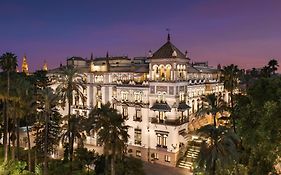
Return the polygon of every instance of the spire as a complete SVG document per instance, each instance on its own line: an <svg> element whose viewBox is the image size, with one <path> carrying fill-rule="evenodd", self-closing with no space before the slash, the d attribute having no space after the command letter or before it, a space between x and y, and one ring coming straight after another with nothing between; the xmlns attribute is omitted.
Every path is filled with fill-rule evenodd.
<svg viewBox="0 0 281 175"><path fill-rule="evenodd" d="M167 41L170 42L170 29L168 28L165 30L168 32Z"/></svg>
<svg viewBox="0 0 281 175"><path fill-rule="evenodd" d="M91 58L89 59L93 60L93 53L91 53Z"/></svg>
<svg viewBox="0 0 281 175"><path fill-rule="evenodd" d="M27 61L26 54L24 54L22 64L22 72L26 73L27 75L28 73L28 65Z"/></svg>
<svg viewBox="0 0 281 175"><path fill-rule="evenodd" d="M108 71L109 73L110 70L109 57L108 51L107 50L106 57L106 71Z"/></svg>
<svg viewBox="0 0 281 175"><path fill-rule="evenodd" d="M170 42L170 34L168 32L167 41Z"/></svg>
<svg viewBox="0 0 281 175"><path fill-rule="evenodd" d="M42 70L44 71L48 71L48 68L46 60L44 60L44 64Z"/></svg>

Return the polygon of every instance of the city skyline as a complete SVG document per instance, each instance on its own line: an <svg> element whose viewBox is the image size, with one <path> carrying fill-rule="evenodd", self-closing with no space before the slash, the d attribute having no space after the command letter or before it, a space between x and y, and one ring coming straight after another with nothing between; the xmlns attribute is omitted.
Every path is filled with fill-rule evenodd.
<svg viewBox="0 0 281 175"><path fill-rule="evenodd" d="M280 44L281 35L280 12L281 2L276 0L267 1L267 4L262 1L249 1L245 2L240 0L227 2L219 0L215 1L188 1L184 2L176 1L171 4L169 1L138 1L134 2L128 1L123 1L118 4L107 1L100 2L86 1L81 2L67 1L68 3L52 1L44 2L39 2L31 0L27 2L5 1L0 2L2 9L0 13L1 26L0 33L0 52L12 51L17 55L20 65L24 54L27 55L30 70L40 69L46 60L50 68L56 67L61 63L65 63L66 57L77 56L90 58L92 51L95 56L105 56L107 51L113 56L126 55L130 57L141 56L147 56L149 50L156 51L166 40L167 33L166 28L170 28L171 40L183 53L186 49L193 61L207 61L214 66L218 64L227 65L233 63L243 68L262 67L272 58L279 60L281 43Z"/></svg>

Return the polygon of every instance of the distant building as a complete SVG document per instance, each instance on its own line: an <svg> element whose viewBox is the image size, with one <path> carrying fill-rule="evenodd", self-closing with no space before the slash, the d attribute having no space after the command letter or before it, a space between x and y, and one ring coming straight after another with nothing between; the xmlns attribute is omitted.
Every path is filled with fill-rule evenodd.
<svg viewBox="0 0 281 175"><path fill-rule="evenodd" d="M29 72L28 66L27 59L26 55L24 55L22 63L22 72L25 72L23 73L28 74Z"/></svg>
<svg viewBox="0 0 281 175"><path fill-rule="evenodd" d="M67 59L67 65L75 66L85 78L87 82L87 89L83 92L87 97L87 101L84 105L79 98L74 98L74 103L72 106L72 113L76 114L87 115L94 106L103 104L110 102L113 108L117 109L126 119L126 124L130 126L128 132L130 136L128 143L127 154L148 161L154 161L166 165L175 166L177 162L180 149L182 149L187 141L186 135L188 131L188 123L202 104L201 99L202 95L213 93L219 93L224 91L223 83L220 82L220 72L215 68L209 67L207 62L197 63L190 64L190 59L177 48L170 40L169 35L167 42L154 53L150 52L149 57L142 57L130 58L126 56L111 56L107 53L105 57L86 59L79 57L74 57ZM97 136L98 135L94 134L86 138L86 145L98 145ZM50 73L54 73L60 68L50 71Z"/></svg>

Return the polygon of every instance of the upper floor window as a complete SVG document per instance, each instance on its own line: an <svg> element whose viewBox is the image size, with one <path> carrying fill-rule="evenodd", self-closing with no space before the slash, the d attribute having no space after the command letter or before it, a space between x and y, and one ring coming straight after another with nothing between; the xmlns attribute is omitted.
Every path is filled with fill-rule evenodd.
<svg viewBox="0 0 281 175"><path fill-rule="evenodd" d="M158 133L157 136L157 146L160 147L167 148L167 139L168 135L166 134L162 134Z"/></svg>
<svg viewBox="0 0 281 175"><path fill-rule="evenodd" d="M121 94L122 101L128 101L128 92L126 91L122 91Z"/></svg>
<svg viewBox="0 0 281 175"><path fill-rule="evenodd" d="M141 109L140 108L136 108L136 112L133 120L136 121L142 121Z"/></svg>
<svg viewBox="0 0 281 175"><path fill-rule="evenodd" d="M179 94L179 98L181 102L185 101L185 93L184 92L180 92Z"/></svg>
<svg viewBox="0 0 281 175"><path fill-rule="evenodd" d="M142 100L142 92L134 92L134 97L136 102L141 102Z"/></svg>
<svg viewBox="0 0 281 175"><path fill-rule="evenodd" d="M138 145L141 145L141 137L142 139L141 134L141 129L135 129L134 131L134 135L135 139L134 143Z"/></svg>
<svg viewBox="0 0 281 175"><path fill-rule="evenodd" d="M128 116L128 107L123 107L123 109L122 114L124 118L127 118Z"/></svg>
<svg viewBox="0 0 281 175"><path fill-rule="evenodd" d="M165 99L166 93L167 92L158 92L157 101L161 103L164 102L166 102L166 97Z"/></svg>
<svg viewBox="0 0 281 175"><path fill-rule="evenodd" d="M103 82L103 76L101 75L96 75L95 77L95 81L96 83L100 83Z"/></svg>

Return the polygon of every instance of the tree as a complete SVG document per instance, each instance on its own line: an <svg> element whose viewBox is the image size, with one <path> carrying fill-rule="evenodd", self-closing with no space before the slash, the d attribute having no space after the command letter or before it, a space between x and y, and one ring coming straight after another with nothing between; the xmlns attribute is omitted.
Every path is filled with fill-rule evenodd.
<svg viewBox="0 0 281 175"><path fill-rule="evenodd" d="M77 148L75 151L75 159L79 162L80 162L82 166L86 166L87 168L87 174L89 175L89 173L90 165L94 163L94 162L97 158L98 155L93 151L88 151L87 148Z"/></svg>
<svg viewBox="0 0 281 175"><path fill-rule="evenodd" d="M214 175L217 174L217 168L218 162L221 167L223 168L227 168L226 167L233 164L235 160L238 160L238 150L239 138L233 131L228 128L224 126L220 126L216 127L212 125L207 125L197 130L197 132L206 138L210 140L211 141L205 141L202 143L198 159L198 166L202 168L207 172Z"/></svg>
<svg viewBox="0 0 281 175"><path fill-rule="evenodd" d="M268 62L268 67L270 71L271 76L273 73L273 76L278 69L279 65L277 61L278 60L272 59Z"/></svg>
<svg viewBox="0 0 281 175"><path fill-rule="evenodd" d="M34 74L28 76L31 83L32 83L33 87L33 99L35 99L37 103L36 105L38 108L38 102L41 101L42 101L41 96L40 94L42 89L45 89L51 85L52 85L52 81L51 80L47 75L47 71L44 71L41 70L34 72ZM37 109L36 112L35 116L36 120L35 129L35 138L38 138L39 136L39 132L41 128L42 127L38 127L38 126L42 126L42 123L44 123L44 119L42 119L42 113L37 112ZM38 163L38 157L37 149L34 150L35 158L35 165L39 164ZM30 122L27 117L26 120L27 126L27 128L29 123L30 125ZM29 132L28 134L28 139L29 137ZM28 127L27 130L28 132Z"/></svg>
<svg viewBox="0 0 281 175"><path fill-rule="evenodd" d="M115 162L117 157L123 154L126 148L126 144L128 140L129 136L127 132L129 126L125 125L125 121L122 115L118 113L116 109L110 108L110 103L103 105L99 108L96 106L90 113L88 119L86 119L86 128L87 132L93 130L97 133L98 137L98 141L103 144L104 148L104 152L106 160L105 161L105 172L107 172L108 164L108 158L110 154L111 175L115 175Z"/></svg>
<svg viewBox="0 0 281 175"><path fill-rule="evenodd" d="M83 132L83 124L81 123L82 121L82 116L72 114L69 119L67 124L64 124L62 127L62 132L61 139L64 145L66 141L70 143L66 146L70 145L74 145L74 141L77 140L78 142L78 148L83 148L83 142L85 139L86 138ZM70 142L68 139L69 139L68 135L71 135L70 140L71 138ZM67 117L69 116L64 116ZM70 150L65 150L68 151Z"/></svg>
<svg viewBox="0 0 281 175"><path fill-rule="evenodd" d="M196 114L196 116L204 116L206 114L211 114L213 118L213 122L214 126L217 126L217 121L216 117L218 113L222 113L226 108L226 106L225 102L222 98L221 95L217 95L214 93L212 94L206 95L201 98L202 101L202 105L199 109Z"/></svg>
<svg viewBox="0 0 281 175"><path fill-rule="evenodd" d="M84 94L83 95L83 90L86 88L83 76L77 73L77 70L70 66L67 66L61 71L58 77L58 85L56 89L56 90L59 95L59 97L62 102L61 104L63 109L67 101L68 105L68 116L67 114L68 130L70 131L71 129L70 121L71 119L71 105L73 105L73 101L74 97L76 97L80 98L84 105L86 98ZM70 162L72 162L73 156L73 144L75 143L71 143L69 142L73 140L73 138L71 138L71 132L69 132L68 131L69 158Z"/></svg>
<svg viewBox="0 0 281 175"><path fill-rule="evenodd" d="M17 63L17 58L15 54L8 52L6 53L4 53L0 58L0 67L7 75L7 96L9 99L10 87L10 73L16 71ZM8 158L8 144L7 140L8 128L8 121L7 110L8 108L7 101L4 102L5 106L6 112L4 112L4 134L3 138L4 150L4 161L7 162Z"/></svg>
<svg viewBox="0 0 281 175"><path fill-rule="evenodd" d="M210 138L215 149L218 148L218 143L219 135L214 132L215 131L214 128L217 128L217 121L216 117L218 113L222 114L226 106L220 94L218 96L214 93L202 97L202 104L201 108L197 111L196 115L203 116L206 114L211 114L213 118L213 127L210 125L206 125L209 126L208 131L211 136ZM213 157L211 166L213 175L215 175L216 169L217 157ZM215 150L216 152L214 153L217 153L217 151ZM213 130L213 131L211 130L212 128Z"/></svg>
<svg viewBox="0 0 281 175"><path fill-rule="evenodd" d="M37 127L40 127L39 132L35 140L37 150L42 153L44 154L44 174L47 175L48 173L48 155L55 150L55 146L58 144L59 138L58 136L60 132L59 128L60 128L59 124L60 116L57 109L56 110L56 106L58 103L58 97L56 96L51 88L46 88L41 90L40 97L41 95L41 100L39 103L39 108L43 117L44 121L42 124L38 124Z"/></svg>
<svg viewBox="0 0 281 175"><path fill-rule="evenodd" d="M229 92L230 92L231 101L230 102L231 115L234 132L236 132L236 128L235 126L236 120L235 122L236 116L234 116L232 112L233 112L234 104L234 91L238 88L239 82L239 78L241 75L241 71L239 70L237 65L235 65L231 64L231 65L224 67L223 72L222 70L223 76L224 88Z"/></svg>
<svg viewBox="0 0 281 175"><path fill-rule="evenodd" d="M275 173L275 169L274 166L276 162L281 155L281 134L280 130L281 120L281 116L280 112L281 108L280 102L281 90L281 77L274 77L265 78L261 77L260 79L256 80L254 84L247 91L247 95L240 97L238 101L237 114L239 117L238 123L238 127L237 127L239 135L243 138L242 143L243 149L241 161L249 170L249 174L264 174Z"/></svg>

